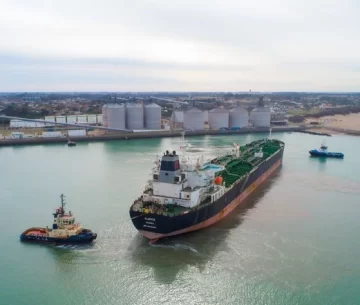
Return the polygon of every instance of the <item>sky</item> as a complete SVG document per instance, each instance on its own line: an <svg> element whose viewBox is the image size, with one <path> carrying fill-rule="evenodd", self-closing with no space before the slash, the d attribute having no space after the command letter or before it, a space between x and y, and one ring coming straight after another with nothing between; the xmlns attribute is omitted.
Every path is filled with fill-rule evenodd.
<svg viewBox="0 0 360 305"><path fill-rule="evenodd" d="M189 0L75 0L0 0L0 91L135 91L280 91L360 91L360 1L352 0Z"/></svg>

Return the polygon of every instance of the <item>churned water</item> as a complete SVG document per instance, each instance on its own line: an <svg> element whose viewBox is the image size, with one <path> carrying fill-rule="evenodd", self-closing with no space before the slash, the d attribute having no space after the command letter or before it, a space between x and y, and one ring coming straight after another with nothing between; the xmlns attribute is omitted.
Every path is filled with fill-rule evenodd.
<svg viewBox="0 0 360 305"><path fill-rule="evenodd" d="M277 133L272 135L286 143L283 166L264 186L230 217L207 229L167 240L151 245L137 233L129 219L128 208L150 178L150 172L157 154L178 148L180 139L157 139L96 143L80 143L75 147L56 145L5 147L0 149L1 170L0 183L0 304L8 305L127 304L241 304L253 305L270 304L360 304L360 211L359 207L360 189L360 138L345 136L327 138L328 149L345 153L345 160L322 160L309 158L308 151L319 146L322 141L321 137L302 134ZM98 239L91 246L51 246L19 243L19 234L28 227L51 225L53 209L59 204L61 192L66 195L68 207L82 224L98 233ZM238 136L205 137L189 138L196 155L214 156L230 148L233 142L243 144L268 135L242 135Z"/></svg>

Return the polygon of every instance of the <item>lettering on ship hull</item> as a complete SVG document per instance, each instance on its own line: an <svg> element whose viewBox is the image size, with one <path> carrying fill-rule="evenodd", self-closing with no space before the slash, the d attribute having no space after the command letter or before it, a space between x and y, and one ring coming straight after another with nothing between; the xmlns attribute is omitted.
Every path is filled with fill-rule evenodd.
<svg viewBox="0 0 360 305"><path fill-rule="evenodd" d="M156 224L156 220L155 218L151 218L145 217L145 222L143 226L144 228L157 229Z"/></svg>

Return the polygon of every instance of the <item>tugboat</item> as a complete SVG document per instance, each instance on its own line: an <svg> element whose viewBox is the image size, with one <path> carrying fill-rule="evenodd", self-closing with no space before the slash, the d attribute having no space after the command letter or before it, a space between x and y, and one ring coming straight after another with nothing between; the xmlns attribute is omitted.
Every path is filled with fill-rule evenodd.
<svg viewBox="0 0 360 305"><path fill-rule="evenodd" d="M65 243L69 244L90 243L97 238L97 234L88 229L83 228L80 223L75 223L75 218L70 210L67 214L65 211L65 196L61 193L61 206L53 213L54 219L52 229L46 228L37 227L33 227L26 230L20 235L20 241L28 241L40 243Z"/></svg>
<svg viewBox="0 0 360 305"><path fill-rule="evenodd" d="M340 152L328 152L327 148L329 147L324 143L322 143L320 149L314 149L309 151L310 155L313 157L324 157L339 158L343 158L344 156L344 154Z"/></svg>

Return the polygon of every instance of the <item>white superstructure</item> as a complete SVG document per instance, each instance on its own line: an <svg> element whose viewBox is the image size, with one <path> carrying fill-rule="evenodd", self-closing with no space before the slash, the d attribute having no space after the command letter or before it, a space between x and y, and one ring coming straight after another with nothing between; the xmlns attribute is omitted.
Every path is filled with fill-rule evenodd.
<svg viewBox="0 0 360 305"><path fill-rule="evenodd" d="M148 202L160 205L171 205L191 208L205 202L212 202L222 196L225 191L225 186L221 184L219 185L214 183L215 173L224 169L224 166L207 163L200 156L194 163L185 157L180 161L179 155L174 151L171 153L167 150L160 160L156 160L156 166L153 170L152 180L149 181L142 196L141 204Z"/></svg>

